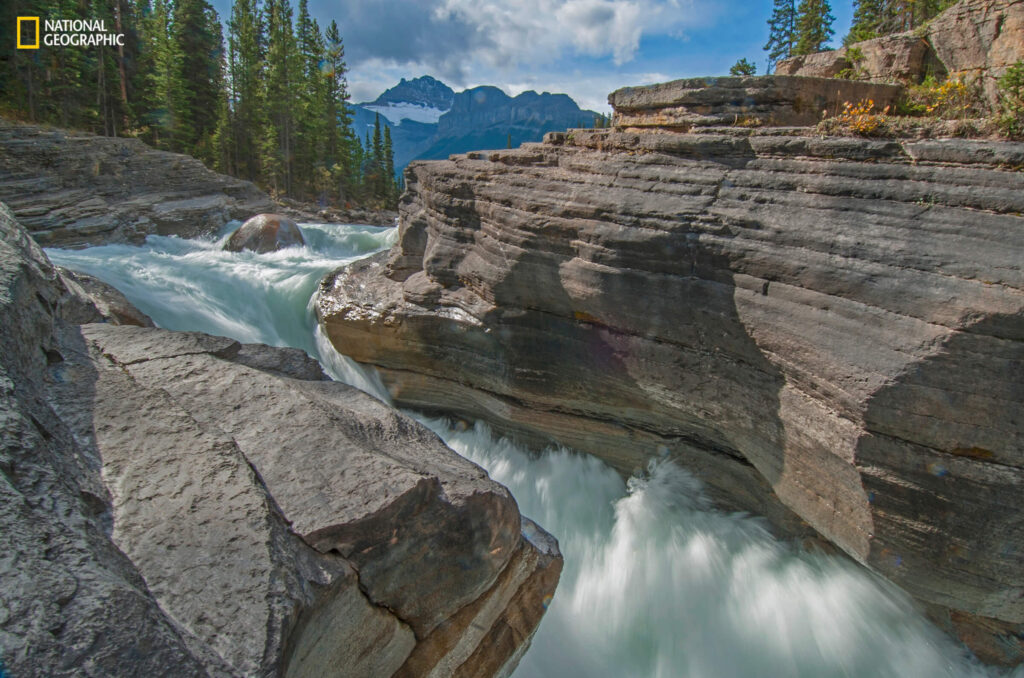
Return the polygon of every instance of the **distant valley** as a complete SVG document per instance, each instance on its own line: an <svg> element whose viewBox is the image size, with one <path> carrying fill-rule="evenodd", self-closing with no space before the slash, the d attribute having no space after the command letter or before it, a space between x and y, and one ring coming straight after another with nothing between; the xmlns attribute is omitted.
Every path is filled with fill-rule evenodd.
<svg viewBox="0 0 1024 678"><path fill-rule="evenodd" d="M399 84L382 93L375 101L353 105L353 128L360 139L371 133L378 113L382 124L390 128L393 143L395 168L399 171L414 159L443 159L453 154L472 150L506 148L510 137L513 148L525 142L540 141L545 133L575 127L592 127L597 113L582 109L567 95L526 91L513 98L494 86L480 86L457 93L442 82L428 75L410 80L402 79Z"/></svg>

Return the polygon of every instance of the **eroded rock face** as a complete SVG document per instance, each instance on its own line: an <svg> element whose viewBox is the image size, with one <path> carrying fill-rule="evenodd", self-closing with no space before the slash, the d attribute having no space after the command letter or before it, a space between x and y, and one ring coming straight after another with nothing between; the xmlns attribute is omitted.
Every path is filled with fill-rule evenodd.
<svg viewBox="0 0 1024 678"><path fill-rule="evenodd" d="M85 287L70 289L32 239L0 204L0 436L0 526L0 600L3 665L16 676L140 675L165 676L391 676L438 645L435 675L480 674L477 667L514 665L543 613L540 597L553 593L562 561L555 544L530 523L523 524L512 496L476 466L458 456L425 428L359 391L326 379L316 363L298 350L245 345L221 337L110 323L73 324L98 318L87 315ZM516 643L496 643L518 619ZM473 608L472 630L462 621Z"/></svg>
<svg viewBox="0 0 1024 678"><path fill-rule="evenodd" d="M8 204L18 220L46 247L71 247L118 242L140 243L150 233L188 237L214 233L231 219L242 219L274 209L271 199L251 183L207 170L200 161L185 155L154 150L138 139L105 137L17 123L0 118L0 200Z"/></svg>
<svg viewBox="0 0 1024 678"><path fill-rule="evenodd" d="M609 104L615 109L614 122L620 128L654 128L687 131L694 127L729 125L764 126L788 126L813 125L822 118L823 111L835 112L841 110L844 102L872 99L879 109L895 104L903 90L899 86L830 79L826 77L796 77L776 75L760 76L684 79L656 85L624 88L609 94Z"/></svg>
<svg viewBox="0 0 1024 678"><path fill-rule="evenodd" d="M225 250L234 252L249 251L260 253L272 252L289 247L304 245L305 241L301 231L296 223L287 217L279 214L259 214L245 221L229 238L224 246Z"/></svg>
<svg viewBox="0 0 1024 678"><path fill-rule="evenodd" d="M997 80L1011 65L1024 58L1024 0L962 0L915 31L886 36L834 50L782 60L777 65L775 75L822 77L844 77L875 82L919 83L926 75L954 77L978 86L988 106L994 108L998 105ZM856 60L852 56L852 48L861 53Z"/></svg>
<svg viewBox="0 0 1024 678"><path fill-rule="evenodd" d="M769 516L784 532L798 531L802 521L927 604L988 660L1019 663L1024 617L1024 542L1018 501L1024 486L1024 239L1024 144L956 140L904 142L801 136L792 130L751 134L731 128L698 134L577 130L546 144L411 165L401 211L400 237L392 251L349 266L323 280L318 299L318 316L329 337L345 353L376 368L398 404L481 419L536 446L558 442L596 454L628 473L653 456L674 458L703 478L721 504Z"/></svg>

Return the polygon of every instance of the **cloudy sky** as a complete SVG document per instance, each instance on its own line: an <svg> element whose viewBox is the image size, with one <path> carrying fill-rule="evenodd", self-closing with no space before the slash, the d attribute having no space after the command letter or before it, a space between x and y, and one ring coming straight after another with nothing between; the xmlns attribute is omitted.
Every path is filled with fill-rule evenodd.
<svg viewBox="0 0 1024 678"><path fill-rule="evenodd" d="M432 75L457 90L484 84L497 85L513 96L527 89L568 93L584 108L607 112L607 94L618 87L664 81L684 77L726 74L734 62L743 56L757 64L759 73L764 73L767 26L772 0L309 0L311 12L324 28L332 18L338 22L346 49L350 90L356 102L371 100L403 78ZM839 38L849 29L852 1L833 0L836 33ZM210 0L226 22L231 0Z"/></svg>

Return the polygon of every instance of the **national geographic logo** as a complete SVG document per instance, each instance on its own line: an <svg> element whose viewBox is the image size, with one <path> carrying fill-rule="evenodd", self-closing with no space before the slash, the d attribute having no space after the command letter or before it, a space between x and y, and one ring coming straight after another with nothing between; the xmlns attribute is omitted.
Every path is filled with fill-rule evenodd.
<svg viewBox="0 0 1024 678"><path fill-rule="evenodd" d="M67 47L124 46L124 34L107 33L104 20L56 20L46 19L43 28L46 30L40 31L40 17L17 17L17 49L38 49L42 46L51 47Z"/></svg>
<svg viewBox="0 0 1024 678"><path fill-rule="evenodd" d="M17 49L38 49L40 46L40 21L39 17L17 17Z"/></svg>

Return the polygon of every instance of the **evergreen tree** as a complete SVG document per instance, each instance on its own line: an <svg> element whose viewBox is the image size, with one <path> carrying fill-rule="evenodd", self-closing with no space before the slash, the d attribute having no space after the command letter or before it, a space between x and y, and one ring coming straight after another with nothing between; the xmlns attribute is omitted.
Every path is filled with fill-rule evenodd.
<svg viewBox="0 0 1024 678"><path fill-rule="evenodd" d="M796 42L796 25L797 15L795 5L795 0L774 0L772 14L768 22L769 30L769 39L763 49L768 52L768 71L773 70L774 66L779 60L788 58L793 55Z"/></svg>
<svg viewBox="0 0 1024 678"><path fill-rule="evenodd" d="M730 75L735 76L752 76L756 74L756 65L750 62L745 58L740 58L730 69Z"/></svg>
<svg viewBox="0 0 1024 678"><path fill-rule="evenodd" d="M254 0L235 0L232 7L232 14L229 24L229 103L231 123L231 147L232 163L238 176L251 180L261 179L262 166L259 145L265 134L266 120L264 103L265 95L262 79L265 39L263 22Z"/></svg>
<svg viewBox="0 0 1024 678"><path fill-rule="evenodd" d="M881 33L886 1L884 0L854 0L854 11L853 22L849 33L843 40L845 46L853 43L878 37Z"/></svg>
<svg viewBox="0 0 1024 678"><path fill-rule="evenodd" d="M824 50L828 41L834 33L832 26L834 20L828 0L802 0L797 10L796 43L794 50L794 55L806 55Z"/></svg>
<svg viewBox="0 0 1024 678"><path fill-rule="evenodd" d="M385 184L385 196L389 207L396 206L398 197L397 186L395 175L392 140L389 126L384 126L383 157Z"/></svg>
<svg viewBox="0 0 1024 678"><path fill-rule="evenodd" d="M266 93L265 105L269 121L263 141L263 147L265 162L264 173L269 184L277 194L293 196L293 179L294 169L296 88L300 68L292 20L293 13L289 0L268 0L265 7L267 34L267 45L265 71Z"/></svg>
<svg viewBox="0 0 1024 678"><path fill-rule="evenodd" d="M348 108L349 97L347 86L343 44L337 24L333 19L325 34L325 49L323 69L325 77L325 102L324 106L326 125L324 137L325 163L331 170L333 182L338 187L339 199L344 204L357 196L360 182L359 172L362 162L362 148L351 129L351 115Z"/></svg>

